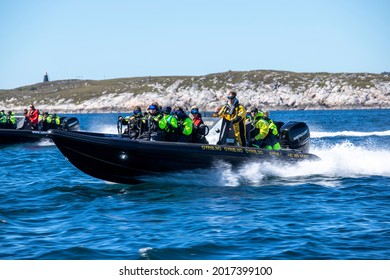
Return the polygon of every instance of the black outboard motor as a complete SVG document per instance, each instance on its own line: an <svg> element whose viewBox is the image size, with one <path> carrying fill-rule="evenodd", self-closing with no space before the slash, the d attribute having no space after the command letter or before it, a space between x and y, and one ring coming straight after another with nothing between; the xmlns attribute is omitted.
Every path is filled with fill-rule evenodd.
<svg viewBox="0 0 390 280"><path fill-rule="evenodd" d="M61 123L58 129L60 129L68 131L75 131L80 129L80 127L79 120L75 117L63 117L65 118L61 118Z"/></svg>
<svg viewBox="0 0 390 280"><path fill-rule="evenodd" d="M310 140L310 134L309 127L303 122L289 122L285 124L280 128L280 144L282 148L291 149L295 149L300 150L303 152L309 152Z"/></svg>

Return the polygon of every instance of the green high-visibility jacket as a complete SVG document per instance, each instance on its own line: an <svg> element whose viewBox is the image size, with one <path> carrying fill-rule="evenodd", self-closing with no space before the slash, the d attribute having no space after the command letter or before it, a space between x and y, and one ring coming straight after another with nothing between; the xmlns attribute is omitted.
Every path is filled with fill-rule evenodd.
<svg viewBox="0 0 390 280"><path fill-rule="evenodd" d="M178 127L178 123L176 118L172 115L164 114L162 118L160 119L159 123L159 127L160 129L165 131L170 132Z"/></svg>

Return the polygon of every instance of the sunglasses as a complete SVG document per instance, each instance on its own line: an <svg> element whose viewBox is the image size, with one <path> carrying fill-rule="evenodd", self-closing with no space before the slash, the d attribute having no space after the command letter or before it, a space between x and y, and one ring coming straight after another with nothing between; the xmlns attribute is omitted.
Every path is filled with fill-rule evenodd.
<svg viewBox="0 0 390 280"><path fill-rule="evenodd" d="M234 99L236 97L234 96L228 96L228 99Z"/></svg>

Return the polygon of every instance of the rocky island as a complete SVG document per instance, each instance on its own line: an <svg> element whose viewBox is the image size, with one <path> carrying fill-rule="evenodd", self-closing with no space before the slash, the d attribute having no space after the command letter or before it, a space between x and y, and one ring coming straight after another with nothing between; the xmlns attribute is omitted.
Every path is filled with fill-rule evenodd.
<svg viewBox="0 0 390 280"><path fill-rule="evenodd" d="M317 109L359 109L390 108L390 74L385 72L381 74L365 73L302 73L282 71L262 70L237 72L231 71L200 76L172 76L125 78L106 80L80 80L72 79L39 83L10 90L0 90L0 109L20 112L32 103L41 110L53 112L77 113L100 112L119 112L130 111L136 105L145 108L155 100L162 105L178 105L187 108L196 105L204 111L210 111L227 101L225 94L228 89L233 89L237 91L240 102L246 106L255 106L272 110Z"/></svg>

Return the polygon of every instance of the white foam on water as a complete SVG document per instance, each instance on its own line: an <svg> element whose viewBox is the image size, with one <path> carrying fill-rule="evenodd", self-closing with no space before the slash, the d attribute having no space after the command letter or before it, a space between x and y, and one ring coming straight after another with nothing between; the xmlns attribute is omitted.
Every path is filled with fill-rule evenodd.
<svg viewBox="0 0 390 280"><path fill-rule="evenodd" d="M91 124L88 129L89 132L103 133L106 134L117 134L118 132L116 125L112 125L108 124L104 125L100 124Z"/></svg>
<svg viewBox="0 0 390 280"><path fill-rule="evenodd" d="M334 186L339 179L372 176L381 176L390 177L390 151L379 149L375 150L360 146L356 146L347 141L327 148L318 148L312 149L311 153L315 154L321 158L319 161L302 161L291 164L282 162L271 163L267 162L249 163L239 170L238 175L242 178L254 184L263 184L271 179L272 183L278 183L278 179L281 184L294 184L306 182L318 183L322 185ZM232 172L228 170L227 174ZM234 184L234 181L229 182Z"/></svg>
<svg viewBox="0 0 390 280"><path fill-rule="evenodd" d="M47 138L42 138L44 139L40 139L37 143L38 146L44 146L42 147L49 146L53 146L55 145L53 141L51 139Z"/></svg>
<svg viewBox="0 0 390 280"><path fill-rule="evenodd" d="M313 138L335 137L343 136L348 137L359 137L378 136L390 136L390 130L385 130L387 131L375 131L371 132L351 131L347 131L329 132L310 131L310 136Z"/></svg>
<svg viewBox="0 0 390 280"><path fill-rule="evenodd" d="M347 141L339 144L335 144L328 147L313 148L310 152L320 157L320 160L314 161L307 161L287 162L283 161L269 162L265 161L249 162L238 167L234 167L230 164L223 162L217 162L213 168L206 170L201 170L187 171L167 174L157 177L148 177L144 179L154 182L164 182L168 181L172 184L198 186L231 186L250 185L254 186L275 185L296 185L310 183L331 187L340 185L338 182L344 178L354 178L374 176L379 176L390 177L390 151L383 149L374 149L363 146L357 146Z"/></svg>

